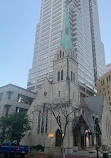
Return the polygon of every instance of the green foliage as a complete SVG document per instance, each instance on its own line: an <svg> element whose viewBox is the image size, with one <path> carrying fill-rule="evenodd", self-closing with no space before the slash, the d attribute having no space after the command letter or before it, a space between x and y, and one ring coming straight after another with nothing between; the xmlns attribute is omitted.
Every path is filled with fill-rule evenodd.
<svg viewBox="0 0 111 158"><path fill-rule="evenodd" d="M35 156L36 154L36 150L32 149L29 154L29 156L30 158Z"/></svg>
<svg viewBox="0 0 111 158"><path fill-rule="evenodd" d="M1 117L0 120L0 130L1 128L0 139L2 143L4 140L5 139L9 139L11 141L16 140L20 141L20 140L25 134L23 133L31 129L29 124L28 115L27 117L26 113L20 112L22 113L15 113L11 114L7 117Z"/></svg>
<svg viewBox="0 0 111 158"><path fill-rule="evenodd" d="M48 153L48 158L53 158L53 153L51 152Z"/></svg>
<svg viewBox="0 0 111 158"><path fill-rule="evenodd" d="M44 149L45 147L41 145L36 145L38 146L31 146L31 149L29 150L33 150L34 149L38 151L41 150L43 153L44 151Z"/></svg>

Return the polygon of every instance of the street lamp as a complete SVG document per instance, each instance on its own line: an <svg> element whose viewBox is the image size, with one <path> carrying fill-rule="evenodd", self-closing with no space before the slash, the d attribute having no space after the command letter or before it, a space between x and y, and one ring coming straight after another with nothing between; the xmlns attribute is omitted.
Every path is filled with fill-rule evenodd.
<svg viewBox="0 0 111 158"><path fill-rule="evenodd" d="M95 121L96 133L96 144L97 154L97 158L99 158L98 149L98 115L96 113Z"/></svg>
<svg viewBox="0 0 111 158"><path fill-rule="evenodd" d="M53 133L49 133L48 136L49 142L50 144L49 149L51 149L51 139L54 138L54 134Z"/></svg>
<svg viewBox="0 0 111 158"><path fill-rule="evenodd" d="M48 136L49 140L50 139L54 137L54 134L53 133L49 133Z"/></svg>
<svg viewBox="0 0 111 158"><path fill-rule="evenodd" d="M95 127L94 125L95 129L93 130L95 130L96 140L96 146L97 154L97 158L99 158L98 147L98 138L99 140L98 136L99 132L98 134L98 117L97 112L95 116L94 112L92 116L94 123Z"/></svg>

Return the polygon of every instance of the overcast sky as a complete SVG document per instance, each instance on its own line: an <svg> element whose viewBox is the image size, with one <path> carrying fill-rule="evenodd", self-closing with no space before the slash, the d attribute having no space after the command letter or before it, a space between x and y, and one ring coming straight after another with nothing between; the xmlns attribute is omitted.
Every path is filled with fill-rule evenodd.
<svg viewBox="0 0 111 158"><path fill-rule="evenodd" d="M36 25L39 21L40 18L40 14L41 0L0 0L0 87L2 86L10 83L26 88L28 75L28 71L31 67L32 65L33 53L34 43L35 37ZM110 63L111 61L111 19L111 0L98 0L99 16L101 35L102 40L104 44L106 60L106 64Z"/></svg>

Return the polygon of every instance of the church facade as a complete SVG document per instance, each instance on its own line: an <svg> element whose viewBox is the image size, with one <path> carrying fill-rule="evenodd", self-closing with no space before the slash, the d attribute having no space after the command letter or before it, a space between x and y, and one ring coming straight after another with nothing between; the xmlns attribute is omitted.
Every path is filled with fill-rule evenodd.
<svg viewBox="0 0 111 158"><path fill-rule="evenodd" d="M72 42L70 28L68 15L68 11L67 8L65 14L64 19L64 23L62 33L62 37L61 42L54 60L53 66L54 68L53 81L51 82L46 78L41 88L38 93L36 98L33 102L28 112L29 117L32 123L31 128L32 126L32 130L31 133L27 134L28 135L26 139L28 144L31 145L37 145L38 143L42 145L47 147L51 146L55 146L55 141L57 142L56 138L55 137L59 128L56 120L51 112L52 111L45 111L45 105L50 104L59 104L62 102L67 103L72 105L73 106L66 108L69 113L72 111L72 108L77 108L80 103L80 99L78 81L78 70L77 57L75 52L72 46ZM72 122L70 121L68 125L67 126L65 140L64 139L65 148L67 147L72 148L73 144ZM74 113L71 113L70 118L71 116L70 120L74 118ZM53 136L52 140L50 137L51 133ZM63 121L62 125L64 126L64 121ZM60 119L64 120L64 118ZM62 135L64 134L63 132Z"/></svg>
<svg viewBox="0 0 111 158"><path fill-rule="evenodd" d="M21 141L22 144L26 144L30 146L35 146L39 144L45 146L46 150L63 145L63 147L73 152L74 147L77 147L79 149L85 149L94 146L98 143L99 147L103 144L106 145L111 146L111 124L110 113L108 105L107 105L103 96L99 97L84 98L80 100L80 95L78 81L78 70L77 55L74 49L73 50L71 35L67 6L65 12L63 25L61 42L54 60L53 65L54 69L53 74L53 81L49 81L48 78L45 79L37 95L28 111L28 115L31 122L31 129ZM98 118L94 117L98 114ZM97 134L98 131L98 136Z"/></svg>

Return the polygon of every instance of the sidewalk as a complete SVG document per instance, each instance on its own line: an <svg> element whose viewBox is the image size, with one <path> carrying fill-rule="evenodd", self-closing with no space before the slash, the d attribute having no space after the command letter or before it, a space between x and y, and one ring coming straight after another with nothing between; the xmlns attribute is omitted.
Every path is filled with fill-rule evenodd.
<svg viewBox="0 0 111 158"><path fill-rule="evenodd" d="M73 154L69 155L65 155L65 157L63 158L96 158L96 153L90 153L86 151L80 151L78 152L74 152ZM37 153L35 157L33 158L48 158L48 156L46 154L42 153ZM59 156L55 156L52 158L62 158ZM102 153L99 153L99 158L102 157ZM26 158L28 158L27 156Z"/></svg>
<svg viewBox="0 0 111 158"><path fill-rule="evenodd" d="M73 156L84 157L82 156L87 157L96 157L97 156L97 152L93 153L89 153L88 151L78 151L76 152L75 152L72 154ZM102 157L103 155L103 153L99 152L99 157Z"/></svg>

